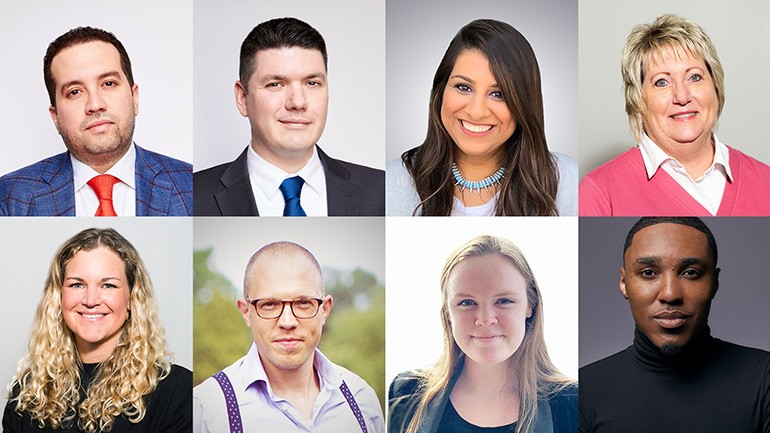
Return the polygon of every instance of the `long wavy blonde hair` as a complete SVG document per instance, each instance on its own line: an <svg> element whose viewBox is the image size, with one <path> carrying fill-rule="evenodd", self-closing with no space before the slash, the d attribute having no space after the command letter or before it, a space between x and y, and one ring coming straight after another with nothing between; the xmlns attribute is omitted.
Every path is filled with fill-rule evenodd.
<svg viewBox="0 0 770 433"><path fill-rule="evenodd" d="M115 418L122 414L135 423L142 420L148 410L143 397L153 392L171 370L171 354L167 349L165 332L159 319L148 274L135 248L115 230L91 228L82 231L71 238L60 247L53 258L40 302L37 308L27 354L19 361L16 374L8 387L10 401L15 403L15 412L29 415L40 428L66 428L76 421L78 428L89 433L99 431L108 432L113 428ZM80 396L81 378L81 363L73 332L66 326L62 316L62 288L65 268L77 252L92 250L99 247L107 247L123 259L130 294L129 299L130 315L121 328L118 342L112 353L99 365L83 401Z"/></svg>
<svg viewBox="0 0 770 433"><path fill-rule="evenodd" d="M529 432L536 418L538 399L548 399L575 381L565 376L554 366L548 354L544 337L544 324L542 300L537 282L525 257L516 245L504 238L485 235L472 239L453 252L445 263L440 280L442 299L441 317L444 333L444 352L438 361L432 368L415 372L420 377L417 391L421 396L414 409L414 414L405 431L409 433L416 433L429 404L446 389L452 376L465 356L457 344L453 334L447 299L447 288L450 275L456 265L467 258L489 255L499 255L509 260L522 275L527 283L527 299L532 311L531 317L526 320L525 335L519 348L513 356L517 357L519 364L511 366L510 374L516 374L519 387L520 406L516 432L521 433Z"/></svg>

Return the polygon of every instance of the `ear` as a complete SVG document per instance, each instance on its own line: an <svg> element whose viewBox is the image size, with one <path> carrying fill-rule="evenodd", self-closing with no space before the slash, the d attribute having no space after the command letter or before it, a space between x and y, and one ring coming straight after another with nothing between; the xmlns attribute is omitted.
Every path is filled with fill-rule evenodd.
<svg viewBox="0 0 770 433"><path fill-rule="evenodd" d="M237 306L245 322L246 326L250 328L251 325L250 320L250 316L249 311L250 313L251 304L247 303L244 299L237 299Z"/></svg>
<svg viewBox="0 0 770 433"><path fill-rule="evenodd" d="M323 323L325 324L327 318L332 308L333 304L333 298L331 295L327 295L324 299L322 310Z"/></svg>
<svg viewBox="0 0 770 433"><path fill-rule="evenodd" d="M527 310L526 318L528 319L532 317L533 311L531 307L528 307Z"/></svg>
<svg viewBox="0 0 770 433"><path fill-rule="evenodd" d="M242 116L246 117L248 116L247 97L247 92L239 80L235 81L234 91L235 99L237 107Z"/></svg>
<svg viewBox="0 0 770 433"><path fill-rule="evenodd" d="M57 131L58 133L59 131L58 116L55 105L51 105L50 107L49 105L49 113Z"/></svg>
<svg viewBox="0 0 770 433"><path fill-rule="evenodd" d="M625 280L625 271L623 267L621 267L620 272L620 276L619 287L622 294L625 299L628 299L627 290Z"/></svg>
<svg viewBox="0 0 770 433"><path fill-rule="evenodd" d="M714 275L714 281L713 290L711 295L711 299L713 300L719 288L719 275L721 271L721 269L719 268L715 268Z"/></svg>
<svg viewBox="0 0 770 433"><path fill-rule="evenodd" d="M135 82L134 84L131 90L132 90L133 103L134 115L137 116L139 115L139 107L138 103L139 99L139 88L138 86Z"/></svg>

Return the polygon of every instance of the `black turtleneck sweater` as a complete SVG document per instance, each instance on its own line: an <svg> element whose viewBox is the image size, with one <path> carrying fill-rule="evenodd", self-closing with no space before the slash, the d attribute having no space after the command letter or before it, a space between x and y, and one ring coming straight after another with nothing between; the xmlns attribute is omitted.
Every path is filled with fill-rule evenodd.
<svg viewBox="0 0 770 433"><path fill-rule="evenodd" d="M681 353L673 357L665 356L638 328L635 332L634 344L623 351L579 369L579 431L583 433L686 432L709 433L770 433L770 352L740 346L711 337L708 329L684 347Z"/></svg>

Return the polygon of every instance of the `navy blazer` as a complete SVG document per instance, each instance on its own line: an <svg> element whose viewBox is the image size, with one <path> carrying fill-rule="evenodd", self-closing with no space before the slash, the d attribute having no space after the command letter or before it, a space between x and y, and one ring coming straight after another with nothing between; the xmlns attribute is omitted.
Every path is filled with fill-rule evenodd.
<svg viewBox="0 0 770 433"><path fill-rule="evenodd" d="M64 152L8 174L0 178L0 216L75 216L74 174L69 152ZM192 165L142 148L137 145L135 166L136 216L190 216L192 212Z"/></svg>
<svg viewBox="0 0 770 433"><path fill-rule="evenodd" d="M385 175L383 171L330 158L317 146L318 155L325 172L327 195L327 212L329 216L385 216ZM247 161L247 147L235 161L194 173L194 216L259 216L248 172Z"/></svg>
<svg viewBox="0 0 770 433"><path fill-rule="evenodd" d="M572 384L547 400L538 400L537 415L531 432L538 433L577 433L578 387ZM389 398L388 433L403 433L411 420L422 396L419 377L413 372L406 372L398 375L390 385ZM418 428L418 433L438 433L438 428L453 388L462 370L463 362L456 369L449 381L448 385L428 406Z"/></svg>

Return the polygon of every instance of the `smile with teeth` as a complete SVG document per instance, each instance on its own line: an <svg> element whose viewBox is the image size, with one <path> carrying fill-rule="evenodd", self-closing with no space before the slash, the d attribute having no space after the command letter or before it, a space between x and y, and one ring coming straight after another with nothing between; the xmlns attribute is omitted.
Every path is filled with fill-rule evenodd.
<svg viewBox="0 0 770 433"><path fill-rule="evenodd" d="M477 133L481 133L489 131L494 126L490 125L478 125L462 120L460 120L461 124L463 128L471 132Z"/></svg>
<svg viewBox="0 0 770 433"><path fill-rule="evenodd" d="M696 112L690 112L686 113L683 113L670 116L675 119L684 119L693 117L698 113Z"/></svg>
<svg viewBox="0 0 770 433"><path fill-rule="evenodd" d="M97 320L105 316L107 314L101 313L80 313L82 317L88 320Z"/></svg>

